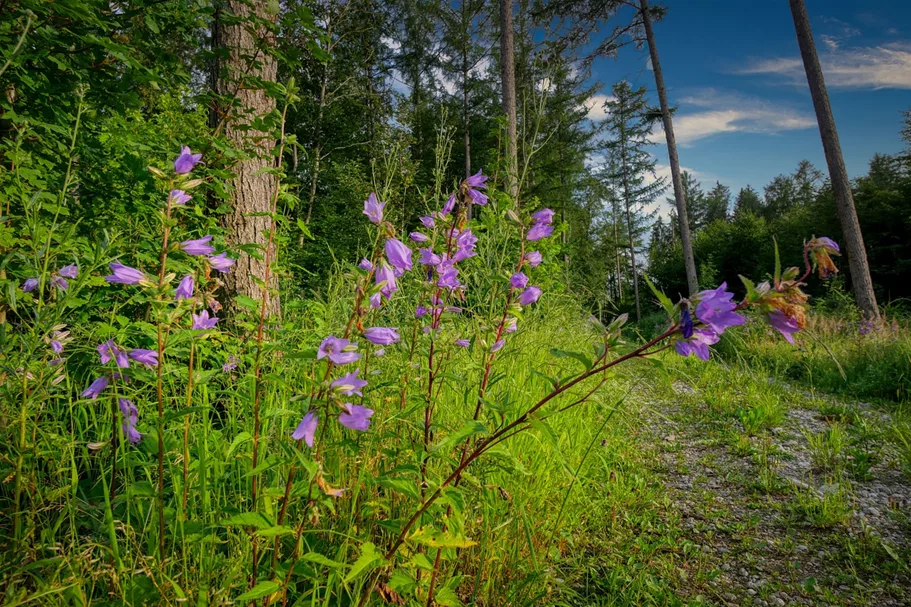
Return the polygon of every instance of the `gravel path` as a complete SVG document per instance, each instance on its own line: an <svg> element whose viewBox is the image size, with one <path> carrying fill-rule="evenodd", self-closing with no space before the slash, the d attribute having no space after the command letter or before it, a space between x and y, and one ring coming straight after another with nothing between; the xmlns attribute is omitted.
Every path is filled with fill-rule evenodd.
<svg viewBox="0 0 911 607"><path fill-rule="evenodd" d="M785 404L783 413L774 425L749 435L736 414L709 412L695 389L679 381L673 384L676 402L653 404L660 412L645 431L656 456L656 467L685 533L705 555L714 573L705 585L679 589L681 596L697 597L716 605L857 605L886 606L911 605L911 581L908 557L911 546L911 484L900 468L896 454L883 438L881 430L889 424L888 415L858 402L832 411ZM807 400L808 406L820 400Z"/></svg>

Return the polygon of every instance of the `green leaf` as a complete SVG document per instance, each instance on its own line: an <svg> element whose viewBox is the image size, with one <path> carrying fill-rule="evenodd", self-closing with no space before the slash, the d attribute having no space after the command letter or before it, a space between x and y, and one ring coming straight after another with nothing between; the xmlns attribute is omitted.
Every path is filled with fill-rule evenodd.
<svg viewBox="0 0 911 607"><path fill-rule="evenodd" d="M586 356L580 353L561 350L555 348L551 350L551 354L557 357L564 358L572 358L579 361L585 366L586 370L590 370L592 367L592 361Z"/></svg>
<svg viewBox="0 0 911 607"><path fill-rule="evenodd" d="M263 529L258 529L255 534L261 537L269 538L293 534L295 532L292 528L282 525L277 525Z"/></svg>
<svg viewBox="0 0 911 607"><path fill-rule="evenodd" d="M420 496L415 481L410 479L385 477L382 477L377 480L379 485L403 494L416 500L420 500Z"/></svg>
<svg viewBox="0 0 911 607"><path fill-rule="evenodd" d="M557 446L558 440L554 430L543 420L532 417L530 421L531 426L535 429L553 446Z"/></svg>
<svg viewBox="0 0 911 607"><path fill-rule="evenodd" d="M409 538L413 542L435 548L467 548L475 545L478 543L463 536L458 536L451 533L438 530L429 525L418 528Z"/></svg>
<svg viewBox="0 0 911 607"><path fill-rule="evenodd" d="M299 557L299 560L316 563L331 568L343 568L347 566L346 564L330 559L319 553L315 552L309 552Z"/></svg>
<svg viewBox="0 0 911 607"><path fill-rule="evenodd" d="M259 530L270 528L274 525L266 516L261 513L255 512L237 514L226 519L221 522L221 526L230 526L253 527Z"/></svg>
<svg viewBox="0 0 911 607"><path fill-rule="evenodd" d="M775 255L774 281L775 285L779 285L781 274L781 264L779 251L777 242L777 238L773 238Z"/></svg>
<svg viewBox="0 0 911 607"><path fill-rule="evenodd" d="M643 274L643 277L651 290L667 313L671 320L674 320L674 309L675 307L673 303L663 292L658 289L650 279L647 274Z"/></svg>
<svg viewBox="0 0 911 607"><path fill-rule="evenodd" d="M226 459L232 456L233 453L244 443L252 439L252 435L248 432L240 432L234 439L225 456Z"/></svg>
<svg viewBox="0 0 911 607"><path fill-rule="evenodd" d="M352 566L351 569L343 580L344 583L348 583L354 579L360 574L378 567L385 563L385 559L377 550L376 546L371 542L365 542L361 547L361 554Z"/></svg>
<svg viewBox="0 0 911 607"><path fill-rule="evenodd" d="M480 421L474 420L469 420L458 430L450 434L437 444L432 447L431 451L435 453L442 452L446 452L456 445L468 438L475 435L487 433L487 428Z"/></svg>
<svg viewBox="0 0 911 607"><path fill-rule="evenodd" d="M242 594L234 599L234 603L240 603L264 597L274 593L281 589L283 585L278 582L270 580L260 582L250 590L247 592Z"/></svg>
<svg viewBox="0 0 911 607"><path fill-rule="evenodd" d="M261 303L246 295L240 294L235 297L235 303L239 306L243 307L254 312L258 311L260 307Z"/></svg>

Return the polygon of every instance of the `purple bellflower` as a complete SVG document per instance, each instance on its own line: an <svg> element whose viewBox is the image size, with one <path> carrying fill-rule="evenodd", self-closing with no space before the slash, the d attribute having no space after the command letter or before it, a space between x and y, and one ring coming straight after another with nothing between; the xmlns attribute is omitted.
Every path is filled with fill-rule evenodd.
<svg viewBox="0 0 911 607"><path fill-rule="evenodd" d="M226 256L228 255L224 252L214 255L209 255L207 258L211 267L215 270L224 273L230 270L231 267L235 264L235 260Z"/></svg>
<svg viewBox="0 0 911 607"><path fill-rule="evenodd" d="M174 170L176 174L186 174L193 170L196 164L200 162L202 154L192 154L191 149L187 146L183 146L179 155L174 162Z"/></svg>
<svg viewBox="0 0 911 607"><path fill-rule="evenodd" d="M553 226L537 223L532 226L525 237L529 241L537 241L552 235L553 231Z"/></svg>
<svg viewBox="0 0 911 607"><path fill-rule="evenodd" d="M357 344L351 344L348 339L338 338L330 336L324 339L318 349L317 358L321 359L328 356L329 360L336 365L342 365L354 362L361 358L361 354L355 351Z"/></svg>
<svg viewBox="0 0 911 607"><path fill-rule="evenodd" d="M744 317L734 311L738 305L732 301L734 294L726 290L727 284L723 283L716 289L703 291L699 294L700 298L695 312L697 318L719 336L729 327L741 325L745 322Z"/></svg>
<svg viewBox="0 0 911 607"><path fill-rule="evenodd" d="M137 284L141 281L146 280L146 275L141 271L131 267L126 266L116 261L109 264L112 274L105 277L105 280L109 283L117 283L131 285Z"/></svg>
<svg viewBox="0 0 911 607"><path fill-rule="evenodd" d="M796 321L780 310L774 310L768 314L768 319L771 326L782 334L782 335L789 343L794 344L794 339L792 334L798 332L800 329Z"/></svg>
<svg viewBox="0 0 911 607"><path fill-rule="evenodd" d="M193 256L208 255L214 252L215 248L208 244L214 236L208 235L201 238L189 240L180 243L180 248L187 254Z"/></svg>
<svg viewBox="0 0 911 607"><path fill-rule="evenodd" d="M487 188L486 182L488 177L483 175L481 170L478 173L465 179L463 183L467 188L467 192L469 197L473 203L482 206L487 204L488 200L488 196L478 190Z"/></svg>
<svg viewBox="0 0 911 607"><path fill-rule="evenodd" d="M358 378L359 369L355 369L355 371L339 378L330 383L332 387L340 390L341 394L347 396L354 394L354 395L363 396L361 389L367 386L368 382Z"/></svg>
<svg viewBox="0 0 911 607"><path fill-rule="evenodd" d="M30 292L37 288L39 284L39 278L30 278L25 280L22 284L21 288L22 288L23 292Z"/></svg>
<svg viewBox="0 0 911 607"><path fill-rule="evenodd" d="M184 300L192 298L195 285L192 275L187 275L182 278L176 289L175 298L177 300Z"/></svg>
<svg viewBox="0 0 911 607"><path fill-rule="evenodd" d="M86 390L81 393L82 397L96 399L107 387L109 383L109 378L105 375L104 375L94 380Z"/></svg>
<svg viewBox="0 0 911 607"><path fill-rule="evenodd" d="M345 403L343 412L339 414L338 419L339 423L349 429L363 432L369 429L370 422L370 418L374 414L373 410L366 407L349 403Z"/></svg>
<svg viewBox="0 0 911 607"><path fill-rule="evenodd" d="M192 324L191 328L194 330L206 330L214 328L219 320L220 319L214 316L210 317L208 310L202 310L199 314L191 313L192 320Z"/></svg>
<svg viewBox="0 0 911 607"><path fill-rule="evenodd" d="M518 302L522 305L529 305L537 302L542 294L542 290L536 286L529 286L519 295Z"/></svg>
<svg viewBox="0 0 911 607"><path fill-rule="evenodd" d="M101 363L103 365L114 359L116 364L120 368L129 368L129 361L127 352L117 346L112 339L98 345L96 348L99 354Z"/></svg>
<svg viewBox="0 0 911 607"><path fill-rule="evenodd" d="M176 205L184 205L193 198L184 191L179 189L175 189L170 191L169 198L169 203Z"/></svg>
<svg viewBox="0 0 911 607"><path fill-rule="evenodd" d="M510 277L510 283L513 289L524 289L527 285L529 279L525 274L521 272L517 272Z"/></svg>
<svg viewBox="0 0 911 607"><path fill-rule="evenodd" d="M495 353L502 349L505 345L505 340L501 339L500 339L493 344L490 349L491 353Z"/></svg>
<svg viewBox="0 0 911 607"><path fill-rule="evenodd" d="M238 366L237 358L233 355L229 355L222 367L223 372L227 373L236 369Z"/></svg>
<svg viewBox="0 0 911 607"><path fill-rule="evenodd" d="M430 239L428 236L420 232L415 231L410 233L409 237L413 242L420 243L424 243L429 241Z"/></svg>
<svg viewBox="0 0 911 607"><path fill-rule="evenodd" d="M435 225L434 217L430 216L423 216L418 219L424 226L429 229L433 229Z"/></svg>
<svg viewBox="0 0 911 607"><path fill-rule="evenodd" d="M122 428L124 435L131 444L136 445L141 442L143 434L138 431L135 426L138 420L138 410L134 404L129 399L123 398L119 398L119 407L124 419L123 421Z"/></svg>
<svg viewBox="0 0 911 607"><path fill-rule="evenodd" d="M369 272L373 270L373 264L367 258L362 258L358 265L359 268L365 271Z"/></svg>
<svg viewBox="0 0 911 607"><path fill-rule="evenodd" d="M148 366L153 367L157 366L158 362L158 352L154 350L144 349L133 349L129 351L128 356L135 361Z"/></svg>
<svg viewBox="0 0 911 607"><path fill-rule="evenodd" d="M396 329L384 327L374 327L366 329L364 336L367 340L376 345L390 345L400 341L400 337Z"/></svg>
<svg viewBox="0 0 911 607"><path fill-rule="evenodd" d="M378 224L382 222L383 218L383 211L386 203L379 202L375 193L371 192L366 200L365 199L363 214L365 214L371 222Z"/></svg>
<svg viewBox="0 0 911 607"><path fill-rule="evenodd" d="M692 354L705 361L709 361L709 350L708 346L719 342L719 336L710 329L696 329L689 339L677 341L675 344L675 350L682 356L686 357Z"/></svg>
<svg viewBox="0 0 911 607"><path fill-rule="evenodd" d="M58 270L58 274L63 277L71 279L74 279L78 277L78 267L74 264L70 264Z"/></svg>
<svg viewBox="0 0 911 607"><path fill-rule="evenodd" d="M384 261L381 261L375 273L375 282L378 284L385 283L380 289L380 293L388 299L397 289L395 274L392 268Z"/></svg>
<svg viewBox="0 0 911 607"><path fill-rule="evenodd" d="M314 411L309 411L302 419L292 434L292 438L296 440L304 440L308 447L312 448L314 444L315 433L317 429L319 419Z"/></svg>
<svg viewBox="0 0 911 607"><path fill-rule="evenodd" d="M403 271L409 271L413 268L412 255L412 250L400 241L394 238L388 238L385 244L385 250L388 261L393 267Z"/></svg>
<svg viewBox="0 0 911 607"><path fill-rule="evenodd" d="M538 266L542 262L543 258L540 252L536 251L532 251L525 254L524 258L530 267L534 268Z"/></svg>

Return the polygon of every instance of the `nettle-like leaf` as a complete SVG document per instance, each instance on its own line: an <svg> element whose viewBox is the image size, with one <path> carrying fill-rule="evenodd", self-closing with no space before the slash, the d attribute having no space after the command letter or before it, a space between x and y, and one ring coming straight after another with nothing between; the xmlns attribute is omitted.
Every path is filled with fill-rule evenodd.
<svg viewBox="0 0 911 607"><path fill-rule="evenodd" d="M360 575L370 571L385 564L385 559L372 542L364 542L361 546L361 550L360 555L353 565L344 579L344 583L349 583Z"/></svg>
<svg viewBox="0 0 911 607"><path fill-rule="evenodd" d="M430 525L426 525L419 528L409 536L409 541L422 545L440 549L445 548L466 548L476 545L478 543L465 537L446 531L441 531Z"/></svg>

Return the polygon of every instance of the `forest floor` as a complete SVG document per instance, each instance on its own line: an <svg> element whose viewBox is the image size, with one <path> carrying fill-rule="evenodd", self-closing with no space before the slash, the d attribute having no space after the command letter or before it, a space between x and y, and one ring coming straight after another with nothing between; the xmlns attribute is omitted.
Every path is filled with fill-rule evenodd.
<svg viewBox="0 0 911 607"><path fill-rule="evenodd" d="M684 534L706 555L706 566L718 570L701 588L680 588L681 595L702 595L706 601L717 604L773 606L794 605L911 605L911 579L908 556L911 543L911 483L902 470L899 455L883 436L891 421L889 413L865 403L845 403L806 392L770 412L741 409L733 414L714 410L699 398L698 390L680 380L671 384L681 399L676 403L663 403L663 416L647 432L656 453L657 471L674 507Z"/></svg>
<svg viewBox="0 0 911 607"><path fill-rule="evenodd" d="M627 520L620 528L604 526L606 538L587 546L586 572L570 605L750 605L767 607L788 605L881 606L911 605L911 479L903 468L902 452L889 436L893 422L889 407L843 401L753 375L741 375L719 365L706 375L673 372L664 386L643 385L635 391L636 410L626 431L632 434L633 463L622 474L642 475L648 488L637 500L622 507Z"/></svg>

